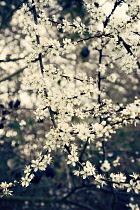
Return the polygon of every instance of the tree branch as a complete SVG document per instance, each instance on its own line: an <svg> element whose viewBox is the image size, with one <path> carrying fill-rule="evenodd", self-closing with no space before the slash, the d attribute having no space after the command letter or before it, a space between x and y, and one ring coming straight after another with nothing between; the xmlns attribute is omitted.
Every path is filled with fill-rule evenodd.
<svg viewBox="0 0 140 210"><path fill-rule="evenodd" d="M27 67L26 65L25 67L21 69L6 77L0 80L0 83L7 80L11 80L11 78L23 72Z"/></svg>

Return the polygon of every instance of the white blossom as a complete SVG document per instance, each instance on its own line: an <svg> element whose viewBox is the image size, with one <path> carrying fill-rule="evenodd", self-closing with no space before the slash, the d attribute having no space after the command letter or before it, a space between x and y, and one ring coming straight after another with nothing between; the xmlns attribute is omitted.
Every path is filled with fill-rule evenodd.
<svg viewBox="0 0 140 210"><path fill-rule="evenodd" d="M84 170L80 171L80 173L83 177L83 179L85 179L89 176L95 176L96 172L96 170L95 166L94 166L88 161L87 160L84 166L83 165L83 169Z"/></svg>
<svg viewBox="0 0 140 210"><path fill-rule="evenodd" d="M109 171L111 167L109 162L107 161L109 160L104 160L104 161L101 166L102 167L100 167L103 172L108 172Z"/></svg>

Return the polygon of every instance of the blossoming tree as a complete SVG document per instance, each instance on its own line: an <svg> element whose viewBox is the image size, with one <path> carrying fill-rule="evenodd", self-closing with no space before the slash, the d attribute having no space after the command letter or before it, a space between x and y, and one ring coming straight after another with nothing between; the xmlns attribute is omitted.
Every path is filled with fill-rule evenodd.
<svg viewBox="0 0 140 210"><path fill-rule="evenodd" d="M84 12L84 16L73 19L69 13L66 13L66 17L61 17L61 8L57 1L49 0L32 0L22 6L18 12L24 19L24 32L28 38L31 48L30 53L26 58L27 67L25 71L26 76L23 79L23 86L37 92L37 98L35 115L37 120L44 120L50 118L51 125L43 140L42 151L38 158L31 161L31 164L26 166L24 172L24 176L19 180L12 183L3 182L0 184L3 195L12 195L12 189L18 185L24 187L28 187L33 178L35 172L45 170L47 165L50 165L55 157L55 152L59 150L65 154L65 160L72 169L74 175L80 178L86 179L99 190L107 189L111 191L114 197L111 206L115 208L116 197L118 192L134 193L138 194L140 190L140 185L139 174L135 172L127 177L127 175L120 171L116 172L115 167L119 165L119 156L111 164L107 150L107 145L111 145L112 139L117 130L130 124L138 125L140 118L140 101L136 95L133 102L122 98L118 99L114 94L112 97L107 93L112 91L116 93L120 87L116 85L116 89L112 89L113 84L117 81L123 84L124 79L132 78L137 83L140 71L140 64L138 60L139 53L138 49L139 45L139 38L140 34L138 30L140 16L139 9L139 1L135 0L123 0L93 1L82 0L82 8ZM125 15L120 18L116 16L116 11L124 5L127 7L126 11L120 10ZM100 167L97 167L94 159L95 155L94 150L100 157ZM106 13L105 5L110 3L111 9ZM133 209L139 206L131 204L128 206ZM61 198L68 198L69 194ZM74 193L74 190L69 193Z"/></svg>

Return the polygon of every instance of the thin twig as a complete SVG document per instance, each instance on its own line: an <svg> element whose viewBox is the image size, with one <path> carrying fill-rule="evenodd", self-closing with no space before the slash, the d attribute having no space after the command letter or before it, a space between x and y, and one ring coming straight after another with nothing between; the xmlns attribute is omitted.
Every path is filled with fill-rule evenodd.
<svg viewBox="0 0 140 210"><path fill-rule="evenodd" d="M11 80L11 78L23 72L27 67L26 65L25 67L21 69L6 77L0 80L0 83L7 80Z"/></svg>

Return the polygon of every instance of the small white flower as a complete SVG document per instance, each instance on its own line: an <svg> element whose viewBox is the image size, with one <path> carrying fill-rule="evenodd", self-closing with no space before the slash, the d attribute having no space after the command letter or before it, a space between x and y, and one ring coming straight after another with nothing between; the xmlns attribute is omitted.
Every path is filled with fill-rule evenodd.
<svg viewBox="0 0 140 210"><path fill-rule="evenodd" d="M31 171L31 170L30 166L25 166L24 173L27 174L25 173L30 173Z"/></svg>
<svg viewBox="0 0 140 210"><path fill-rule="evenodd" d="M109 171L111 167L110 166L110 162L109 164L108 160L104 160L104 161L101 166L102 167L100 167L102 171L107 172Z"/></svg>
<svg viewBox="0 0 140 210"><path fill-rule="evenodd" d="M85 166L84 166L82 171L80 171L80 173L83 177L83 179L85 179L89 176L93 176L91 175L95 176L96 174L96 170L95 166L94 166L88 161L87 161Z"/></svg>
<svg viewBox="0 0 140 210"><path fill-rule="evenodd" d="M137 179L140 175L133 172L133 175L129 175L135 179Z"/></svg>
<svg viewBox="0 0 140 210"><path fill-rule="evenodd" d="M134 181L131 179L129 184L124 185L127 187L127 192L133 191L138 194L140 190L140 181Z"/></svg>
<svg viewBox="0 0 140 210"><path fill-rule="evenodd" d="M106 181L105 181L101 179L105 179L106 178L102 175L100 174L96 174L98 175L95 175L95 181L101 185L103 188L103 185L107 185Z"/></svg>

